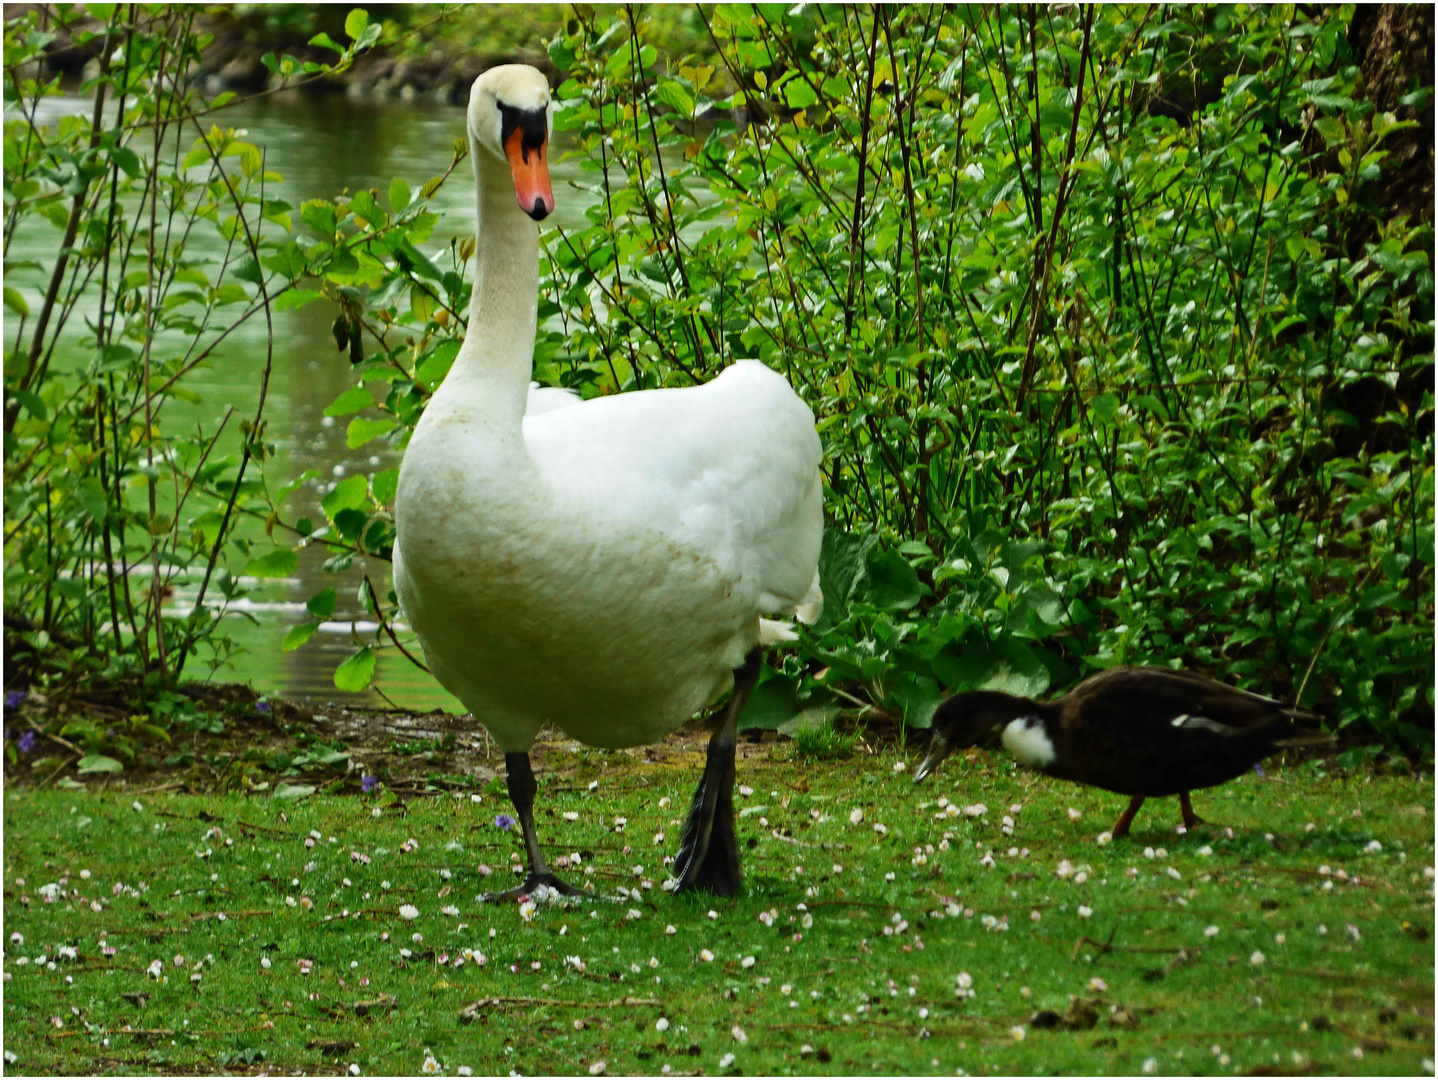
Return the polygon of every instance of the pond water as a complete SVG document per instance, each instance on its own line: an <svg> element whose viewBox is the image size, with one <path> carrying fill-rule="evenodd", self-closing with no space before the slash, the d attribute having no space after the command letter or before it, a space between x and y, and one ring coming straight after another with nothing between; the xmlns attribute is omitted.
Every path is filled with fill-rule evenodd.
<svg viewBox="0 0 1438 1080"><path fill-rule="evenodd" d="M337 94L314 97L289 92L226 109L215 121L246 130L246 138L266 153L267 167L283 175L279 196L297 208L304 200L372 186L385 192L392 177L403 176L414 190L449 167L454 142L464 131L464 109L431 104L356 100ZM328 553L320 543L301 550L296 578L257 583L250 595L228 609L222 626L244 651L212 676L219 681L247 681L259 690L301 699L383 705L375 691L349 696L333 687L333 669L353 649L351 621L363 616L356 594L365 571L383 595L388 587L388 564L377 559L337 576L321 570ZM370 472L397 464L400 455L380 440L352 452L345 444L345 421L325 418L322 411L355 380L345 355L336 350L330 329L334 306L322 300L275 316L276 358L265 414L280 454L265 470L272 483L282 483L309 468L321 470L324 481L299 490L287 504L289 521L303 515L323 521L319 505L325 483L350 472ZM235 421L256 409L265 353L263 320L256 318L233 338L233 343L185 384L203 397L200 405L167 407L167 430L199 419L210 431L228 406L235 406ZM434 680L390 647L380 650L376 684L388 700L404 708L463 710ZM434 208L442 218L425 249L429 254L448 247L452 237L472 236L475 220L473 181L466 161L436 195ZM551 170L558 207L546 227L581 228L593 195L569 181L592 180L573 159L563 160L564 140L557 134ZM325 586L335 586L340 597L333 620L296 652L281 653L280 641L290 627L309 620L303 603ZM10 264L30 258L49 265L57 238L52 226L41 221L17 234L7 257ZM66 113L89 113L88 101L61 98L42 102L42 122ZM24 292L34 310L43 284L37 272L21 269L6 278ZM181 612L193 605L198 579L177 584L174 603ZM209 668L197 657L186 667L189 678L205 678ZM362 640L372 639L373 623L357 626ZM75 337L82 320L75 318L66 336ZM75 361L83 354L71 341Z"/></svg>

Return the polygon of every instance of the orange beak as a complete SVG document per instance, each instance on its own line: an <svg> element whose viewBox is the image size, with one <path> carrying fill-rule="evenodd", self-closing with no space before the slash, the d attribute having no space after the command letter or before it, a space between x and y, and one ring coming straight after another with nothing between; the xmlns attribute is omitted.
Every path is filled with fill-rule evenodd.
<svg viewBox="0 0 1438 1080"><path fill-rule="evenodd" d="M522 131L516 128L510 135L505 147L519 204L524 211L536 221L541 221L553 211L555 206L547 162L547 142L534 149L524 148Z"/></svg>

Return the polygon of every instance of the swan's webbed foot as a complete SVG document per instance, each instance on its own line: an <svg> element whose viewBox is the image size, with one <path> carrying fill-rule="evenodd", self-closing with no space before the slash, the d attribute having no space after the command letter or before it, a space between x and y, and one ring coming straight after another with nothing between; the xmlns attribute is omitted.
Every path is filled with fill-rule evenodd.
<svg viewBox="0 0 1438 1080"><path fill-rule="evenodd" d="M736 670L734 691L720 724L710 739L704 773L696 791L674 866L677 893L705 890L721 896L736 895L742 883L732 805L738 716L757 679L761 657L757 648L747 656L744 666Z"/></svg>
<svg viewBox="0 0 1438 1080"><path fill-rule="evenodd" d="M548 870L539 872L530 869L520 885L510 889L482 894L478 899L479 903L504 902L533 896L538 888L545 887L562 896L583 895L583 890L573 887Z"/></svg>

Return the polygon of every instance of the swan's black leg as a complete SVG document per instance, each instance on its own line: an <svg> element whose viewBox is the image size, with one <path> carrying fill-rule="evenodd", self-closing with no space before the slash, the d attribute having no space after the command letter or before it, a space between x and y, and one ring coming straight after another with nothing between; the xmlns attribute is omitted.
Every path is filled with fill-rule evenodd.
<svg viewBox="0 0 1438 1080"><path fill-rule="evenodd" d="M733 694L709 743L705 771L695 794L674 867L678 893L703 889L722 896L735 895L741 884L737 839L734 829L732 797L735 774L735 757L738 717L758 677L761 660L760 650L756 647L746 658L744 665L736 670Z"/></svg>
<svg viewBox="0 0 1438 1080"><path fill-rule="evenodd" d="M527 874L521 885L511 889L483 895L483 901L507 900L532 893L537 886L542 884L564 895L574 894L578 891L557 877L546 864L539 846L533 818L533 802L537 787L527 753L509 753L505 755L508 791L521 827L527 856Z"/></svg>

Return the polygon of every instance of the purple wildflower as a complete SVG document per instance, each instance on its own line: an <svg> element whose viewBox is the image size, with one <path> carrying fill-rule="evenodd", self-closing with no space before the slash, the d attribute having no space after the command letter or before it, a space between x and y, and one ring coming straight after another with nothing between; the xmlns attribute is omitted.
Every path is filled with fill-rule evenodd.
<svg viewBox="0 0 1438 1080"><path fill-rule="evenodd" d="M1265 775L1264 771L1259 763L1255 763L1253 767L1255 773L1260 779L1264 779Z"/></svg>
<svg viewBox="0 0 1438 1080"><path fill-rule="evenodd" d="M366 794L373 792L378 785L378 780L377 776L370 774L364 774L362 777L362 792Z"/></svg>
<svg viewBox="0 0 1438 1080"><path fill-rule="evenodd" d="M37 740L36 733L32 730L24 732L19 738L18 743L19 753L23 755L29 753L34 747Z"/></svg>
<svg viewBox="0 0 1438 1080"><path fill-rule="evenodd" d="M494 822L497 827L503 830L509 830L515 825L515 821L511 816L506 813L501 813L496 817Z"/></svg>
<svg viewBox="0 0 1438 1080"><path fill-rule="evenodd" d="M27 696L27 690L13 690L5 693L4 702L6 709L13 710L20 708Z"/></svg>
<svg viewBox="0 0 1438 1080"><path fill-rule="evenodd" d="M255 704L257 711L266 714L270 714L272 707L271 702L267 699L261 698Z"/></svg>

